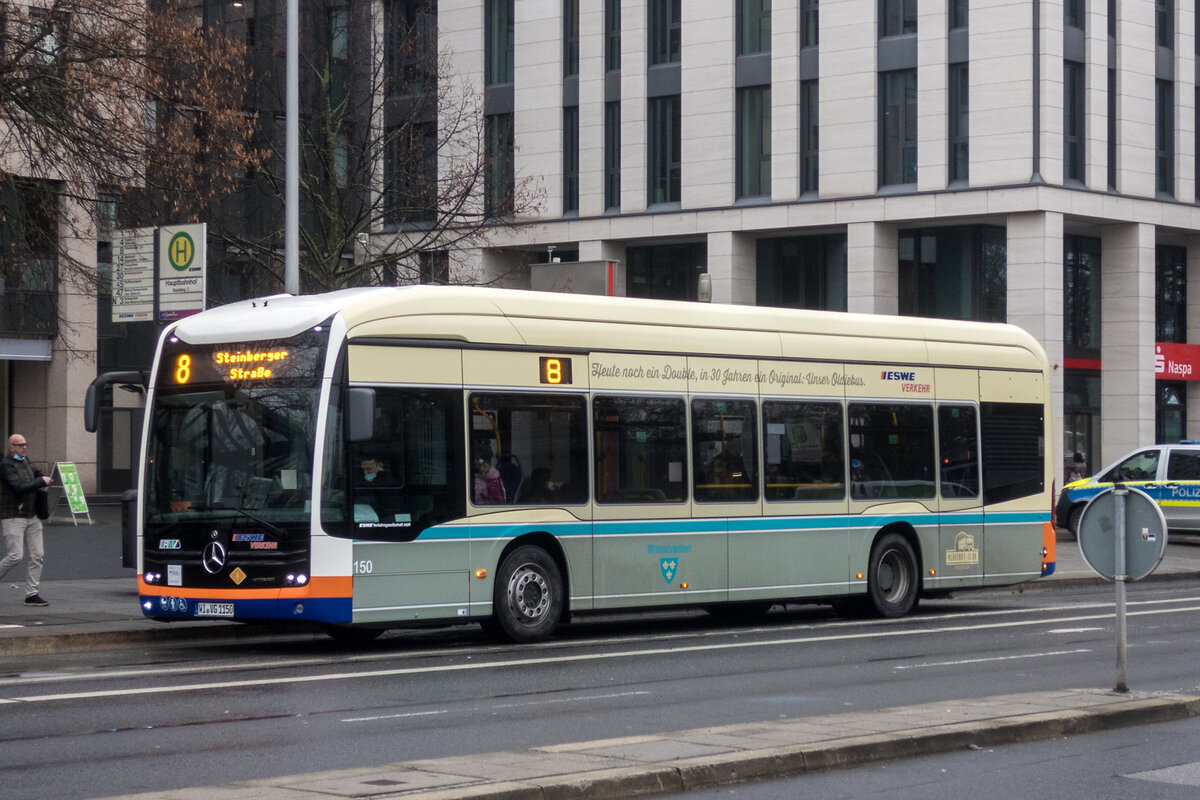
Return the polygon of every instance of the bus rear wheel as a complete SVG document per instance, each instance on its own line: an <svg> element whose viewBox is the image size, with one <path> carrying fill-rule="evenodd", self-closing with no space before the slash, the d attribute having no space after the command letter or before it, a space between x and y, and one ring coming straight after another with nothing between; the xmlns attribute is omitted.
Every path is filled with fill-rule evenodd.
<svg viewBox="0 0 1200 800"><path fill-rule="evenodd" d="M489 626L505 639L517 643L531 643L547 638L558 623L564 607L564 590L561 572L555 560L544 550L539 547L527 545L516 548L503 559L497 574L493 604L494 626Z"/></svg>
<svg viewBox="0 0 1200 800"><path fill-rule="evenodd" d="M912 547L906 538L896 533L889 533L880 538L872 548L868 570L868 597L871 605L879 616L892 618L904 616L917 605L919 582L916 557Z"/></svg>

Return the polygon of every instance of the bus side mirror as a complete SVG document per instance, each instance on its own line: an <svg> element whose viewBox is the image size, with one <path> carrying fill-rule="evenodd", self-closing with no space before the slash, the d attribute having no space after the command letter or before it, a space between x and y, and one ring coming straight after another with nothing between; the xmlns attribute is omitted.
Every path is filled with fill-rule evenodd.
<svg viewBox="0 0 1200 800"><path fill-rule="evenodd" d="M351 442L361 442L368 441L374 438L374 423L376 402L374 389L366 387L353 387L348 389L345 410L346 417L347 439Z"/></svg>
<svg viewBox="0 0 1200 800"><path fill-rule="evenodd" d="M119 383L126 383L135 384L144 390L147 380L143 373L135 371L105 372L95 378L88 387L85 394L84 417L84 427L87 432L94 433L98 430L100 418L101 404L104 391L111 385Z"/></svg>

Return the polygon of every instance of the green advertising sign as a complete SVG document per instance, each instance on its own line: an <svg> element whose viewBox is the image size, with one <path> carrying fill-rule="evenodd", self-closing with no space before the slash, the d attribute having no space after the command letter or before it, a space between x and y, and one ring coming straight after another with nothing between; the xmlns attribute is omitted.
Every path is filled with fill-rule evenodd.
<svg viewBox="0 0 1200 800"><path fill-rule="evenodd" d="M76 466L73 462L58 462L57 469L64 488L64 493L69 505L72 514L88 514L88 508L81 481Z"/></svg>

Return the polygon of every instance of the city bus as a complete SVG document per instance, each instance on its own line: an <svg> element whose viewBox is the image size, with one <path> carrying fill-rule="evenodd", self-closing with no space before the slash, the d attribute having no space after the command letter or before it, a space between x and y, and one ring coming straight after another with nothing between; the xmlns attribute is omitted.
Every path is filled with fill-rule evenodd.
<svg viewBox="0 0 1200 800"><path fill-rule="evenodd" d="M899 617L925 597L1031 581L1054 570L1049 362L1033 336L1011 325L455 286L353 288L321 295L265 297L206 310L165 327L149 374L136 500L137 586L145 616L156 619L288 620L319 624L335 636L367 638L394 626L475 623L510 642L542 641L561 623L589 613L669 607L752 614L789 602L832 604L844 612ZM103 387L130 375L108 372L89 387L86 426L95 430Z"/></svg>

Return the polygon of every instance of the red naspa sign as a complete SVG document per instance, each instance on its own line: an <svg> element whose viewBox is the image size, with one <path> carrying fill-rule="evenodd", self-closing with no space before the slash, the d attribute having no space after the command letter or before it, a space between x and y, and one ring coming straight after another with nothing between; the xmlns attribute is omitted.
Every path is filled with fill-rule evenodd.
<svg viewBox="0 0 1200 800"><path fill-rule="evenodd" d="M1155 343L1155 377L1159 380L1180 380L1187 381L1200 380L1200 345L1173 343Z"/></svg>

